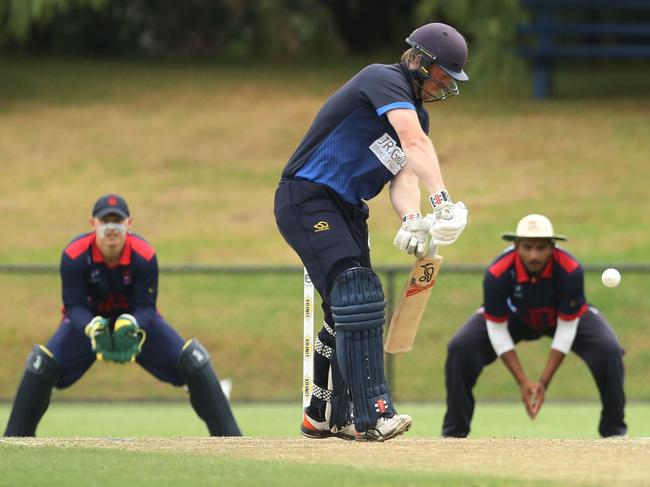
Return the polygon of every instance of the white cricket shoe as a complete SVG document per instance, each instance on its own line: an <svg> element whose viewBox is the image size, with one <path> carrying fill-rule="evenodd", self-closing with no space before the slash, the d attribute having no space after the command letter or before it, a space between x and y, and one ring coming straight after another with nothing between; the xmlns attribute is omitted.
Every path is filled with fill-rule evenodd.
<svg viewBox="0 0 650 487"><path fill-rule="evenodd" d="M312 418L306 413L306 412L305 411L300 429L302 436L314 439L321 439L333 437L349 440L354 440L356 431L355 430L354 424L349 424L339 428L335 426L330 429L328 421L318 421Z"/></svg>
<svg viewBox="0 0 650 487"><path fill-rule="evenodd" d="M396 414L390 417L385 416L379 418L375 425L370 428L365 432L360 433L356 431L356 441L375 441L382 442L396 437L404 433L410 429L413 421L409 415L401 414Z"/></svg>

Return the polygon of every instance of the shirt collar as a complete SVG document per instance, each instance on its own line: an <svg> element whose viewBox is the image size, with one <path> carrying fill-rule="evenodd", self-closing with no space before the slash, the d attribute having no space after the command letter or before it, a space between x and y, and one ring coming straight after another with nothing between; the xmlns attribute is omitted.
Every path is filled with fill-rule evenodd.
<svg viewBox="0 0 650 487"><path fill-rule="evenodd" d="M521 283L532 282L533 284L537 282L542 278L551 278L553 274L553 257L551 256L548 261L545 267L539 275L532 278L529 274L524 265L519 254L515 250L514 261L514 265L517 283Z"/></svg>
<svg viewBox="0 0 650 487"><path fill-rule="evenodd" d="M131 260L131 240L130 235L127 234L125 240L125 244L120 257L119 261L115 264L106 264L104 257L99 248L96 239L96 235L93 234L91 246L92 259L93 263L105 263L110 269L119 265L125 266L130 264Z"/></svg>

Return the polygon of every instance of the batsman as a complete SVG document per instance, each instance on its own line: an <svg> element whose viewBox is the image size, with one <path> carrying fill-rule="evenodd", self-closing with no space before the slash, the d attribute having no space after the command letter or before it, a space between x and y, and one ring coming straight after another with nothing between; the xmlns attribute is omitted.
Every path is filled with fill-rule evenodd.
<svg viewBox="0 0 650 487"><path fill-rule="evenodd" d="M210 356L201 343L195 339L184 341L156 310L158 282L158 267L155 251L143 238L131 232L132 222L127 202L119 195L109 194L99 198L94 205L90 222L93 231L74 238L63 251L60 265L63 305L63 318L56 332L45 345L36 345L28 356L24 373L20 382L4 436L35 436L38 424L48 407L53 387L67 388L80 379L96 360L125 364L136 362L155 377L174 386L188 386L192 406L205 423L211 436L242 436L210 362Z"/></svg>
<svg viewBox="0 0 650 487"><path fill-rule="evenodd" d="M467 222L467 210L461 202L453 203L445 187L434 146L428 136L429 116L422 103L444 100L459 93L458 83L469 79L463 69L467 59L467 42L454 27L440 23L430 23L415 29L406 40L409 46L398 63L369 65L356 74L327 100L285 167L275 197L275 217L280 232L301 259L322 299L325 322L315 342L314 385L310 404L304 412L301 433L308 438L336 437L364 441L385 441L403 433L411 427L412 417L396 412L384 375L383 354L383 326L385 322L385 301L381 283L371 266L367 221L369 214L365 201L377 196L386 184L390 182L390 199L401 223L394 242L399 249L419 258L425 255L430 239L439 245L449 245L457 239ZM420 182L428 193L433 212L425 217L420 214Z"/></svg>

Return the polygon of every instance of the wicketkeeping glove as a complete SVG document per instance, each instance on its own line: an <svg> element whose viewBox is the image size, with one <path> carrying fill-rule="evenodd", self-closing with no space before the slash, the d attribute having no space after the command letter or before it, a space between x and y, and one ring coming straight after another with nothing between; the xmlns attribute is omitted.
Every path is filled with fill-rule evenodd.
<svg viewBox="0 0 650 487"><path fill-rule="evenodd" d="M121 363L131 362L135 361L135 357L141 352L143 344L146 338L146 332L139 327L135 318L129 314L122 314L116 319L113 334L113 355L111 360Z"/></svg>
<svg viewBox="0 0 650 487"><path fill-rule="evenodd" d="M105 358L110 361L113 351L113 345L109 327L109 321L101 316L96 316L84 327L84 332L90 339L93 352L95 353L98 360L102 360Z"/></svg>
<svg viewBox="0 0 650 487"><path fill-rule="evenodd" d="M398 248L408 254L415 254L416 258L421 258L426 254L427 246L427 237L434 219L428 216L424 218L418 213L405 216L403 222L394 239L393 244Z"/></svg>

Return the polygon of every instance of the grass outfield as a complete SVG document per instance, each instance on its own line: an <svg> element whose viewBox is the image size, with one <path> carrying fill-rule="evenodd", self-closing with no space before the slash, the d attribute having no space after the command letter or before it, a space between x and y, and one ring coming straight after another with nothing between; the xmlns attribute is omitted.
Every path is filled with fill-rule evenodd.
<svg viewBox="0 0 650 487"><path fill-rule="evenodd" d="M0 58L0 205L4 230L0 247L0 263L56 264L66 241L86 229L91 203L102 192L117 191L126 196L134 215L134 226L157 248L160 264L298 264L297 258L278 233L272 215L273 195L281 169L326 97L367 61L354 60L335 64L244 67L220 64L24 59ZM470 209L469 225L457 243L444 250L445 264L488 263L505 245L498 237L526 213L543 211L552 218L557 230L572 237L566 246L585 263L647 262L650 203L647 193L650 116L647 68L628 69L623 80L616 69L558 71L558 97L543 103L531 99L523 82L515 91L494 84L489 91L477 92L474 81L464 86L462 95L446 102L429 104L432 134L452 197L464 200ZM219 375L235 379L234 400L286 400L296 397L295 387L300 381L302 278L298 276L161 276L159 308L184 337L196 336L209 348ZM442 400L442 366L447 341L480 302L480 276L451 276L443 270L413 351L394 360L396 400ZM60 317L60 287L57 275L24 275L0 273L0 398L12 398L26 356L34 343L45 343L55 330ZM626 349L627 393L633 399L650 399L646 376L650 366L650 307L648 274L625 274L618 289L604 289L595 275L587 276L588 296L611 321ZM60 395L66 399L179 398L179 394L136 368L97 366L74 387ZM391 244L398 224L385 193L372 201L371 229L374 264L411 264L413 259L396 251ZM572 356L562 366L552 388L553 399L595 399L597 392L587 369ZM480 398L514 399L518 393L502 365L494 365L480 379L476 392ZM542 371L549 340L540 340L521 355L533 377Z"/></svg>
<svg viewBox="0 0 650 487"><path fill-rule="evenodd" d="M43 437L199 437L208 434L204 424L194 413L189 403L78 403L58 402L54 400L39 426L37 434ZM478 401L472 428L472 438L524 438L589 439L598 437L597 428L601 404L589 402L585 403L547 402L535 421L529 421L522 404L508 402L498 403ZM234 403L233 409L241 429L246 436L260 438L299 438L298 426L301 419L301 409L299 404ZM444 404L404 403L397 408L411 415L414 419L414 425L407 436L411 438L430 438L439 436L444 412ZM626 409L626 420L628 424L630 437L650 437L650 403L630 403ZM5 403L0 405L0 424L4 429L11 407Z"/></svg>
<svg viewBox="0 0 650 487"><path fill-rule="evenodd" d="M162 63L0 58L0 166L0 205L6 229L0 249L0 263L57 263L62 247L71 237L85 229L92 202L101 192L118 191L128 199L137 229L157 246L161 263L296 263L296 258L277 232L272 214L273 196L280 172L326 98L370 59L314 65L260 65L242 67L220 64ZM475 81L463 86L461 95L445 102L426 104L432 118L430 135L438 151L446 183L454 199L462 199L470 209L469 224L461 239L444 252L448 262L488 262L500 248L499 233L513 228L520 217L534 211L548 213L559 231L571 237L570 248L587 261L647 262L647 231L650 224L650 200L646 197L647 155L650 151L650 98L647 87L648 67L627 70L624 81L616 69L557 71L558 97L543 103L532 99L523 80L517 90L497 85L479 93ZM386 192L372 201L371 227L374 263L410 261L391 246L399 221L390 207Z"/></svg>
<svg viewBox="0 0 650 487"><path fill-rule="evenodd" d="M185 338L198 337L212 354L214 367L221 378L231 378L234 383L232 394L235 401L290 401L298 396L302 375L302 274L297 270L294 274L272 275L189 275L167 274L161 276L159 309ZM455 332L481 302L481 274L449 274L444 268L432 294L413 351L393 358L393 390L397 401L435 401L445 399L443 371L447 344ZM7 285L0 293L0 355L4 359L0 370L0 399L11 400L24 367L25 358L35 343L45 343L56 329L59 318L59 276L51 275L0 275L0 281ZM650 301L646 297L650 287L649 274L624 273L622 285L615 289L604 288L597 273L586 273L585 282L588 297L610 321L626 351L626 393L631 400L650 400L647 376L650 369ZM73 386L56 394L63 400L118 400L149 399L179 400L184 395L181 391L155 379L136 364L97 363ZM549 392L549 400L597 400L598 392L587 366L574 354L570 354L557 372ZM499 360L484 370L478 382L475 393L480 400L517 400L519 392L511 375ZM535 378L543 371L551 340L545 338L518 346L522 362L530 375ZM407 274L401 274L394 284L396 292L400 291ZM319 326L322 314L318 308L315 323Z"/></svg>
<svg viewBox="0 0 650 487"><path fill-rule="evenodd" d="M383 444L362 444L335 439L323 440L304 440L296 433L301 410L298 405L275 404L234 404L234 410L246 437L237 439L208 439L203 425L194 415L189 405L176 403L101 404L59 403L54 402L42 422L36 439L0 439L0 486L41 486L96 485L121 487L135 483L175 487L179 485L286 486L304 484L308 477L310 486L392 486L555 487L566 486L639 487L647 485L647 459L650 453L650 421L650 404L630 404L627 411L631 437L627 439L604 440L593 437L599 404L547 403L535 422L529 422L519 404L478 404L472 439L450 440L435 438L443 412L442 405L404 404L400 409L413 415L415 424L407 435ZM0 407L0 422L4 424L9 412L7 404Z"/></svg>

